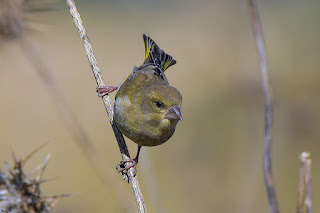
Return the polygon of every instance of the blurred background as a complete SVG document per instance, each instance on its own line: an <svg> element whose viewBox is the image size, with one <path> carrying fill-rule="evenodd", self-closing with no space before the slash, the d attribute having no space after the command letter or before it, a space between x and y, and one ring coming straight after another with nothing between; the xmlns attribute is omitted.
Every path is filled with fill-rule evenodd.
<svg viewBox="0 0 320 213"><path fill-rule="evenodd" d="M262 160L264 129L264 109L258 61L246 1L228 0L200 1L182 0L124 0L120 1L78 0L76 4L85 25L101 70L107 84L116 86L131 72L134 65L141 65L144 56L143 33L151 36L158 45L177 60L177 64L169 69L166 74L170 84L179 89L183 96L183 121L179 123L175 135L162 146L142 149L138 171L138 175L148 212L269 212L262 171ZM113 167L122 159L102 102L95 92L96 84L71 16L64 0L44 5L48 10L35 10L27 14L25 34L31 41L54 80L68 107L76 117L95 147L101 160L101 167L109 173L109 178L103 180L81 151L48 89L35 70L35 65L29 60L27 51L21 47L21 38L9 39L1 38L0 46L0 169L5 170L4 161L13 162L10 147L22 158L45 142L50 143L32 158L25 167L25 171L32 171L50 152L52 156L44 177L58 177L58 179L42 186L44 195L72 193L76 196L61 200L52 212L136 212L131 186L124 181ZM304 151L310 151L312 155L313 207L314 212L320 212L320 190L318 186L320 179L320 112L319 81L320 53L319 0L304 1L292 0L273 1L259 0L258 4L267 50L274 101L273 144L273 169L280 210L284 212L295 212L296 206L299 172L299 154ZM127 144L133 157L136 152L136 145L127 138ZM41 1L34 0L34 5Z"/></svg>

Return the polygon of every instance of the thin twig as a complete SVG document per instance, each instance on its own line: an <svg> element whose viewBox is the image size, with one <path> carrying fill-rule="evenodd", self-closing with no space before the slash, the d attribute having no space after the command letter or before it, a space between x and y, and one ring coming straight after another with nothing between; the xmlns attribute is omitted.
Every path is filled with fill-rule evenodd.
<svg viewBox="0 0 320 213"><path fill-rule="evenodd" d="M306 167L305 181L306 189L305 191L306 195L305 202L307 209L307 213L312 213L312 198L311 181L311 160L309 157L307 160L306 158L306 163L305 167Z"/></svg>
<svg viewBox="0 0 320 213"><path fill-rule="evenodd" d="M98 66L97 61L88 37L86 31L79 14L76 8L75 4L73 0L65 0L69 8L80 37L81 41L83 45L91 67L92 71L97 83L98 87L106 86L103 79L102 75ZM121 152L122 158L124 160L131 159L125 142L122 134L113 121L113 108L109 96L105 96L102 98L108 115L109 120L111 124ZM138 210L141 213L146 211L146 210L143 198L137 177L134 174L134 170L132 167L127 173L129 181L130 181L135 197Z"/></svg>
<svg viewBox="0 0 320 213"><path fill-rule="evenodd" d="M250 18L253 30L256 43L256 47L258 52L260 65L262 82L262 86L264 94L265 110L265 129L264 150L263 165L265 182L268 198L270 209L272 213L279 213L274 184L272 172L272 157L271 153L272 143L271 136L272 114L272 104L271 91L269 83L268 74L267 59L265 51L264 42L259 15L257 7L255 0L248 0L248 5L250 14Z"/></svg>
<svg viewBox="0 0 320 213"><path fill-rule="evenodd" d="M306 180L306 201L305 201L307 208L307 213L312 213L312 201L311 197L312 199L311 188L311 159L308 159L306 163L306 178L305 176Z"/></svg>
<svg viewBox="0 0 320 213"><path fill-rule="evenodd" d="M299 179L298 194L297 211L297 213L302 213L303 211L304 202L305 192L305 156L303 152L300 157L300 174Z"/></svg>
<svg viewBox="0 0 320 213"><path fill-rule="evenodd" d="M306 211L307 213L311 213L312 211L311 187L311 157L310 153L304 152L300 155L300 170L299 187L298 196L297 213L302 213L305 206L306 206Z"/></svg>

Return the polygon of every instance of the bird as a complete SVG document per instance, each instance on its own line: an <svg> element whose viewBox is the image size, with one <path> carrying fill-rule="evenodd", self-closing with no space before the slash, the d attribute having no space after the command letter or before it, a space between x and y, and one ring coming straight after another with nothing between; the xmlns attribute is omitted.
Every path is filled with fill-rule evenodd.
<svg viewBox="0 0 320 213"><path fill-rule="evenodd" d="M116 125L124 135L138 145L138 150L135 158L121 161L122 167L118 172L123 172L132 167L136 167L139 160L140 149L143 146L151 147L160 145L168 141L174 133L178 122L182 119L181 111L182 99L181 93L174 87L170 86L168 81L164 73L170 66L177 64L175 60L161 49L150 36L143 34L143 38L145 47L145 58L143 64L138 67L135 66L129 76L123 80L118 87L112 86L103 86L97 88L98 96L102 97L116 90L114 105L114 121ZM131 164L124 166L129 161Z"/></svg>

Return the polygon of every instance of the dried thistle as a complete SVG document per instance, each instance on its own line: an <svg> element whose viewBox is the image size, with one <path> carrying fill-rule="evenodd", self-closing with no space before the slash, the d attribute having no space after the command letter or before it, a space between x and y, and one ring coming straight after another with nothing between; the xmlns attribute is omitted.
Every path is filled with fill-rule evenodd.
<svg viewBox="0 0 320 213"><path fill-rule="evenodd" d="M43 174L46 167L51 154L48 154L44 162L33 173L37 172L39 173L35 178L31 178L23 171L23 167L29 158L37 152L42 146L32 152L22 160L17 160L13 152L14 164L12 169L6 161L5 163L8 171L9 172L5 173L0 170L0 212L21 213L49 213L58 200L69 195L52 196L48 197L42 195L40 188L41 184L48 181L47 179L42 179Z"/></svg>
<svg viewBox="0 0 320 213"><path fill-rule="evenodd" d="M31 12L42 11L49 10L43 5L50 2L47 0L42 1L32 0L0 0L0 37L7 39L14 39L21 38L24 34L25 30L29 28L35 28L34 24L30 22Z"/></svg>
<svg viewBox="0 0 320 213"><path fill-rule="evenodd" d="M18 38L22 36L24 29L25 22L24 22L26 18L26 1L24 0L0 0L0 34L3 38L10 39Z"/></svg>

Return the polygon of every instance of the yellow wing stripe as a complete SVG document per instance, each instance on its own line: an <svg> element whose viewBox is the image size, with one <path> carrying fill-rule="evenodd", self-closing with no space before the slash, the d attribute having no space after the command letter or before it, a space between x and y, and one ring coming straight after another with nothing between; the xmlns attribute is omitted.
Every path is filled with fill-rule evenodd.
<svg viewBox="0 0 320 213"><path fill-rule="evenodd" d="M145 44L145 58L146 60L149 56L151 49L152 45L154 42L152 39L144 34L143 35L143 36Z"/></svg>
<svg viewBox="0 0 320 213"><path fill-rule="evenodd" d="M171 62L172 62L172 58L170 58L172 57L168 58L168 60L165 60L163 67L163 71L164 71L169 67Z"/></svg>

